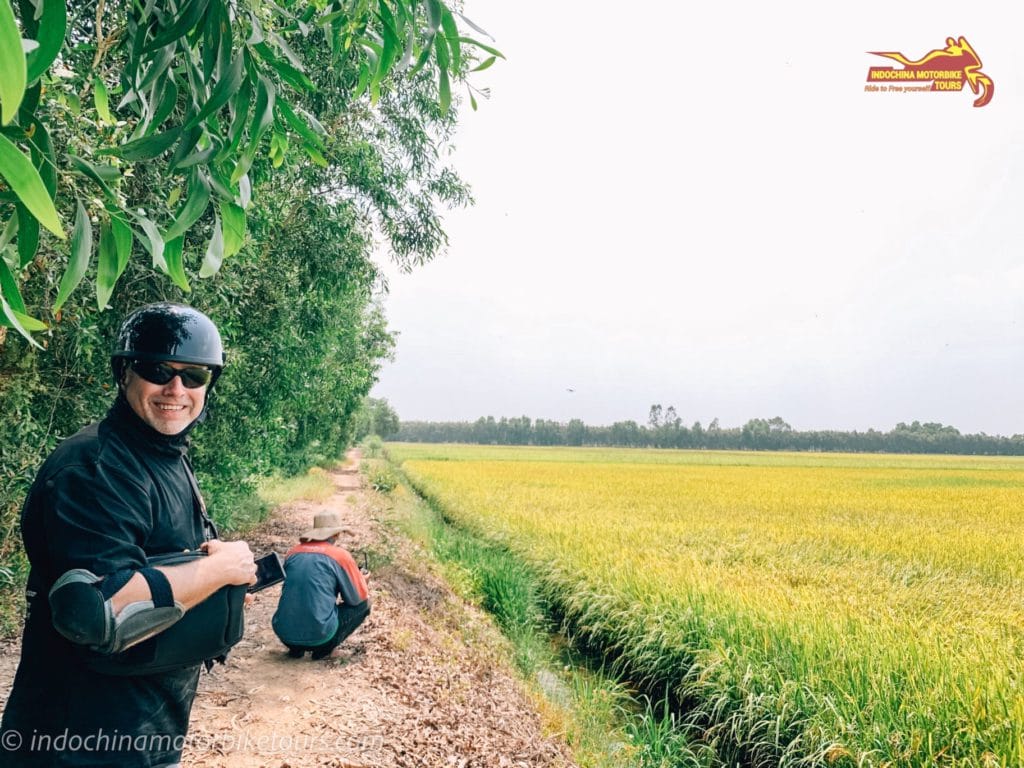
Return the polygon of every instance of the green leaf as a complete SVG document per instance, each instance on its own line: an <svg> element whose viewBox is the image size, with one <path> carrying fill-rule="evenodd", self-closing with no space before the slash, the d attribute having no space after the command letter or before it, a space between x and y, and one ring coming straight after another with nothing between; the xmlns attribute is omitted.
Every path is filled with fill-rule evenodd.
<svg viewBox="0 0 1024 768"><path fill-rule="evenodd" d="M220 157L221 161L227 156L235 153L239 146L243 137L249 110L250 103L252 99L252 83L250 78L245 78L230 107L232 115L231 124L229 128L230 144L225 146Z"/></svg>
<svg viewBox="0 0 1024 768"><path fill-rule="evenodd" d="M153 130L158 129L163 122L171 113L174 109L177 102L178 88L173 78L168 78L163 81L163 85L160 94L158 105L153 113L151 122L148 130Z"/></svg>
<svg viewBox="0 0 1024 768"><path fill-rule="evenodd" d="M451 94L448 70L448 45L443 37L439 36L435 39L436 44L438 63L439 89L439 104L442 116L448 113L451 102Z"/></svg>
<svg viewBox="0 0 1024 768"><path fill-rule="evenodd" d="M364 61L360 63L360 68L357 85L354 90L354 98L359 98L365 91L371 79L369 68L366 62Z"/></svg>
<svg viewBox="0 0 1024 768"><path fill-rule="evenodd" d="M478 65L469 71L478 72L483 71L491 67L496 61L498 57L490 56Z"/></svg>
<svg viewBox="0 0 1024 768"><path fill-rule="evenodd" d="M507 58L498 49L482 43L472 38L463 36L459 38L460 42L472 45L496 57L504 59Z"/></svg>
<svg viewBox="0 0 1024 768"><path fill-rule="evenodd" d="M248 172L254 159L255 149L247 149L240 157L233 170L229 183L233 185L239 182Z"/></svg>
<svg viewBox="0 0 1024 768"><path fill-rule="evenodd" d="M200 278L206 278L215 275L219 270L225 254L225 245L221 227L221 222L219 218L215 216L214 228L199 274Z"/></svg>
<svg viewBox="0 0 1024 768"><path fill-rule="evenodd" d="M39 173L28 158L10 141L4 136L0 134L0 174L20 200L38 221L60 239L66 239L56 210ZM8 0L0 0L1 5Z"/></svg>
<svg viewBox="0 0 1024 768"><path fill-rule="evenodd" d="M425 42L415 64L409 72L409 77L415 76L426 64L434 47L434 43L436 35L431 34Z"/></svg>
<svg viewBox="0 0 1024 768"><path fill-rule="evenodd" d="M9 243L13 240L17 233L20 225L19 217L16 215L9 218L0 236L0 255L2 255Z"/></svg>
<svg viewBox="0 0 1024 768"><path fill-rule="evenodd" d="M188 230L204 213L210 201L210 188L200 174L194 174L190 182L189 193L188 197L178 213L170 228L164 234L164 239L168 244L172 240L182 237Z"/></svg>
<svg viewBox="0 0 1024 768"><path fill-rule="evenodd" d="M253 48L265 62L275 69L283 80L299 91L311 91L315 90L313 83L304 73L289 63L275 56L273 51L266 42L256 44Z"/></svg>
<svg viewBox="0 0 1024 768"><path fill-rule="evenodd" d="M27 310L19 291L15 278L7 264L6 260L0 254L0 293L9 303L12 309L22 314L27 314Z"/></svg>
<svg viewBox="0 0 1024 768"><path fill-rule="evenodd" d="M133 140L117 147L110 148L97 151L96 155L115 155L125 160L133 162L155 158L170 148L177 140L181 133L180 127L174 127L164 132Z"/></svg>
<svg viewBox="0 0 1024 768"><path fill-rule="evenodd" d="M186 127L194 126L216 112L227 103L230 98L237 92L242 82L244 74L243 63L243 57L239 54L234 60L226 76L218 81L211 94L210 98L197 115L189 121Z"/></svg>
<svg viewBox="0 0 1024 768"><path fill-rule="evenodd" d="M183 160L196 146L203 134L202 126L194 125L184 130L179 144L172 155L171 159L168 166L170 170L176 169Z"/></svg>
<svg viewBox="0 0 1024 768"><path fill-rule="evenodd" d="M0 0L0 124L6 125L16 116L25 92L27 83L26 58L21 46L21 36L9 0Z"/></svg>
<svg viewBox="0 0 1024 768"><path fill-rule="evenodd" d="M159 78L164 74L173 61L176 51L176 47L169 45L160 50L153 58L146 72L138 86L139 91L145 90ZM166 78L167 81L172 81L174 78Z"/></svg>
<svg viewBox="0 0 1024 768"><path fill-rule="evenodd" d="M220 14L220 2L215 2L209 11L206 21L202 26L203 40L200 49L202 56L202 72L204 81L210 84L221 48L221 34L222 30ZM230 28L226 23L225 27L230 37Z"/></svg>
<svg viewBox="0 0 1024 768"><path fill-rule="evenodd" d="M319 135L325 137L327 136L327 130L317 119L314 115L305 109L299 108L297 113L306 120L311 128Z"/></svg>
<svg viewBox="0 0 1024 768"><path fill-rule="evenodd" d="M283 37L272 30L267 30L267 36L269 39L292 65L294 67L301 71L305 69L304 64L300 57L296 55Z"/></svg>
<svg viewBox="0 0 1024 768"><path fill-rule="evenodd" d="M402 42L393 29L393 25L385 17L381 28L382 42L382 47L378 63L371 86L372 89L376 90L389 73L402 47ZM382 0L380 4L382 10L387 7Z"/></svg>
<svg viewBox="0 0 1024 768"><path fill-rule="evenodd" d="M236 196L235 192L231 190L229 177L223 175L215 163L207 166L205 170L209 173L209 179L212 193L222 200L233 201Z"/></svg>
<svg viewBox="0 0 1024 768"><path fill-rule="evenodd" d="M238 179L239 193L238 199L240 204L243 209L248 207L251 201L251 182L248 174L244 174Z"/></svg>
<svg viewBox="0 0 1024 768"><path fill-rule="evenodd" d="M180 170L193 167L199 165L206 165L212 160L219 150L221 146L217 143L213 143L210 147L194 151L180 161L173 164L173 169Z"/></svg>
<svg viewBox="0 0 1024 768"><path fill-rule="evenodd" d="M6 299L0 294L0 307L2 307L4 319L5 321L0 324L11 326L31 344L40 349L44 348L32 338L30 331L35 330L44 330L47 326L40 321L18 312L12 308Z"/></svg>
<svg viewBox="0 0 1024 768"><path fill-rule="evenodd" d="M451 12L446 8L442 8L442 25L445 37L452 54L451 59L451 71L455 73L459 73L461 64L459 34L456 24Z"/></svg>
<svg viewBox="0 0 1024 768"><path fill-rule="evenodd" d="M317 165L324 168L329 167L329 162L317 148L307 144L303 144L303 148L312 161Z"/></svg>
<svg viewBox="0 0 1024 768"><path fill-rule="evenodd" d="M116 245L110 221L105 219L101 224L98 252L97 277L96 293L97 297L97 306L100 311L106 309L116 283L121 273L118 269L118 257Z"/></svg>
<svg viewBox="0 0 1024 768"><path fill-rule="evenodd" d="M112 212L110 221L116 247L118 268L118 274L120 274L126 266L131 254L133 241L133 236L131 228L120 218L120 214Z"/></svg>
<svg viewBox="0 0 1024 768"><path fill-rule="evenodd" d="M450 60L449 45L447 39L443 36L437 36L434 41L437 63L440 70L447 72L450 64Z"/></svg>
<svg viewBox="0 0 1024 768"><path fill-rule="evenodd" d="M152 40L143 47L142 52L148 53L176 41L196 27L207 7L209 0L191 0L184 7L171 25L159 30Z"/></svg>
<svg viewBox="0 0 1024 768"><path fill-rule="evenodd" d="M88 214L81 201L77 200L77 212L71 240L71 253L69 263L60 283L56 300L52 310L57 313L81 281L85 274L89 263L92 249L92 229Z"/></svg>
<svg viewBox="0 0 1024 768"><path fill-rule="evenodd" d="M56 161L51 141L44 124L34 117L28 130L31 134L32 142L31 151L33 163L36 168L51 199L55 199L57 182L56 173Z"/></svg>
<svg viewBox="0 0 1024 768"><path fill-rule="evenodd" d="M391 33L393 37L398 38L398 28L396 24L395 18L390 8L385 0L379 0L378 7L380 17L383 23L383 28Z"/></svg>
<svg viewBox="0 0 1024 768"><path fill-rule="evenodd" d="M441 25L442 17L442 8L441 3L437 0L425 0L426 9L431 32L435 34Z"/></svg>
<svg viewBox="0 0 1024 768"><path fill-rule="evenodd" d="M278 110L292 128L297 133L310 144L319 147L323 147L323 142L320 136L296 114L288 104L283 99L277 101L276 106Z"/></svg>
<svg viewBox="0 0 1024 768"><path fill-rule="evenodd" d="M441 114L446 115L449 110L451 102L451 96L450 83L448 73L446 69L439 69L439 103Z"/></svg>
<svg viewBox="0 0 1024 768"><path fill-rule="evenodd" d="M487 31L483 29L462 13L457 10L452 11L457 15L470 27L481 34L492 39L495 39Z"/></svg>
<svg viewBox="0 0 1024 768"><path fill-rule="evenodd" d="M37 38L40 47L27 56L27 82L31 83L37 80L50 66L58 55L63 45L67 28L67 16L65 0L45 0L39 24Z"/></svg>
<svg viewBox="0 0 1024 768"><path fill-rule="evenodd" d="M142 214L135 214L135 218L142 230L140 239L144 247L151 255L153 266L166 274L168 270L164 254L165 247L163 238L153 222Z"/></svg>
<svg viewBox="0 0 1024 768"><path fill-rule="evenodd" d="M17 247L19 258L19 267L24 269L34 257L39 245L39 222L23 205L18 204L16 208L18 223L18 240Z"/></svg>
<svg viewBox="0 0 1024 768"><path fill-rule="evenodd" d="M174 283L184 291L189 292L191 289L183 268L183 237L178 237L166 241L164 254L166 262L167 272Z"/></svg>
<svg viewBox="0 0 1024 768"><path fill-rule="evenodd" d="M399 72L405 72L410 66L415 50L415 38L414 29L410 26L407 31L406 37L406 41L402 57L395 68Z"/></svg>
<svg viewBox="0 0 1024 768"><path fill-rule="evenodd" d="M115 121L109 110L109 100L106 87L102 79L97 77L94 81L94 98L96 110L99 117L102 122L112 125Z"/></svg>
<svg viewBox="0 0 1024 768"><path fill-rule="evenodd" d="M221 203L219 207L223 224L222 230L224 245L224 258L229 258L240 251L244 243L246 224L246 214L242 208L232 203Z"/></svg>
<svg viewBox="0 0 1024 768"><path fill-rule="evenodd" d="M77 156L68 154L68 157L74 169L94 181L109 199L117 199L113 191L106 182L121 180L120 172L116 167L109 165L97 165Z"/></svg>
<svg viewBox="0 0 1024 768"><path fill-rule="evenodd" d="M347 12L341 9L340 11L336 11L325 14L317 19L316 24L320 26L325 26L334 22L347 16Z"/></svg>
<svg viewBox="0 0 1024 768"><path fill-rule="evenodd" d="M276 88L273 83L264 77L260 76L254 113L254 117L250 131L249 147L253 148L257 146L264 133L273 121L273 113L276 95Z"/></svg>
<svg viewBox="0 0 1024 768"><path fill-rule="evenodd" d="M92 178L97 181L108 182L115 182L121 180L121 172L116 166L105 164L95 164L85 160L83 158L69 154L69 159L71 159L77 170Z"/></svg>
<svg viewBox="0 0 1024 768"><path fill-rule="evenodd" d="M25 126L30 125L36 109L38 106L42 91L42 84L38 81L26 89L19 111L19 115L18 124Z"/></svg>

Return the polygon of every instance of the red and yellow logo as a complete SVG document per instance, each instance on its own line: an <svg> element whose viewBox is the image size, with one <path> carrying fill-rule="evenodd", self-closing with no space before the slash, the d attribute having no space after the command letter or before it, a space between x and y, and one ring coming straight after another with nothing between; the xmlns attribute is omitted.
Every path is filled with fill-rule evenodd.
<svg viewBox="0 0 1024 768"><path fill-rule="evenodd" d="M865 91L896 91L901 92L924 91L961 91L965 81L978 97L972 104L976 107L983 107L991 101L994 91L993 81L981 71L982 62L965 38L961 36L957 41L951 37L947 38L945 48L932 50L916 61L909 59L899 52L868 52L900 62L904 67L869 67Z"/></svg>

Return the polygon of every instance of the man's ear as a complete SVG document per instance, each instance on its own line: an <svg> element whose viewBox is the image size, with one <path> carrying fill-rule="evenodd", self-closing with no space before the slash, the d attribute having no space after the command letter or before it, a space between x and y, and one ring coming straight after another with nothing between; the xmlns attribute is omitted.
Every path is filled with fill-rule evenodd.
<svg viewBox="0 0 1024 768"><path fill-rule="evenodd" d="M128 364L124 359L120 359L115 369L116 381L119 391L124 392L127 386L130 373L130 368Z"/></svg>

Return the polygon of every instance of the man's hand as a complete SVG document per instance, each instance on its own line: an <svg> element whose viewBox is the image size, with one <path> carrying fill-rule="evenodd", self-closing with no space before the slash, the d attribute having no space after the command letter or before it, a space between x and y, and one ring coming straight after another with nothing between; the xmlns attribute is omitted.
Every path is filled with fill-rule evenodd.
<svg viewBox="0 0 1024 768"><path fill-rule="evenodd" d="M222 584L241 585L248 585L255 584L257 580L257 571L253 554L246 541L237 541L227 542L215 539L203 543L200 548L208 554L207 565L209 570Z"/></svg>

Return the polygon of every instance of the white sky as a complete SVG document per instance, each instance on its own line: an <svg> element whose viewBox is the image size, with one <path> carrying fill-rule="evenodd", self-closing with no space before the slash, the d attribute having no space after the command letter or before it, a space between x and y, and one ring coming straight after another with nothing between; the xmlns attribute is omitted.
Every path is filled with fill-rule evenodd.
<svg viewBox="0 0 1024 768"><path fill-rule="evenodd" d="M1024 433L1024 40L1020 5L952 2L830 4L810 2L696 4L467 0L465 14L489 31L508 58L472 80L493 92L475 114L465 105L453 165L472 186L477 205L445 215L449 252L407 276L390 269L386 311L398 338L396 361L385 366L373 395L387 398L403 420L473 420L484 414L607 423L630 418L644 423L650 404L674 405L685 421L738 426L750 418L781 416L797 428L889 429L899 421L941 421L967 432ZM913 60L961 35L967 37L996 86L991 104L974 109L969 88L959 93L865 93L868 67L899 65L865 51L899 51Z"/></svg>

